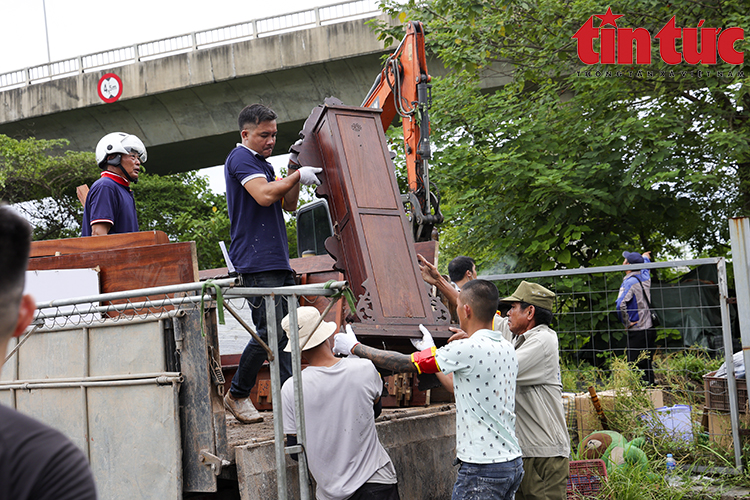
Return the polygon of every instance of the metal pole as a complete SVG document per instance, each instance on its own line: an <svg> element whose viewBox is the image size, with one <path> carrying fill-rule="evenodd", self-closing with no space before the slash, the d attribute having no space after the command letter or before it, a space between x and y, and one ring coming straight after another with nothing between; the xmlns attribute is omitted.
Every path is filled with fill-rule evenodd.
<svg viewBox="0 0 750 500"><path fill-rule="evenodd" d="M750 241L750 219L745 217L729 219L730 236L737 306L737 311L739 322L744 363L746 370L750 367L750 274Z"/></svg>
<svg viewBox="0 0 750 500"><path fill-rule="evenodd" d="M284 451L283 418L281 404L280 362L278 348L279 333L277 329L275 298L274 293L265 296L267 330L268 336L268 343L274 353L274 358L270 364L270 374L272 394L273 425L274 429L276 463L277 469L277 482L278 500L287 500L286 460Z"/></svg>
<svg viewBox="0 0 750 500"><path fill-rule="evenodd" d="M46 6L46 0L42 0L43 2L44 21L45 29L45 34L47 50L48 58L48 63L51 63L50 49L48 31L47 21Z"/></svg>
<svg viewBox="0 0 750 500"><path fill-rule="evenodd" d="M255 288L235 287L224 292L224 299L240 297L266 295L270 294L287 296L292 295L305 295L328 296L333 295L339 290L347 285L347 281L339 281L331 284L328 289L324 289L322 284L307 284L303 285L287 286L279 288L265 288L261 287Z"/></svg>
<svg viewBox="0 0 750 500"><path fill-rule="evenodd" d="M184 380L183 374L175 372L166 372L152 378L147 378L143 377L135 379L126 379L102 381L94 381L87 379L65 382L58 379L48 379L48 382L39 382L35 383L25 382L6 383L0 384L0 389L16 389L27 390L40 389L63 388L96 387L117 387L147 385L164 385L181 384Z"/></svg>
<svg viewBox="0 0 750 500"><path fill-rule="evenodd" d="M72 305L85 302L102 302L135 297L164 294L184 292L201 290L204 284L202 281L197 283L186 283L182 284L131 290L80 297L76 297L67 299L59 299L46 302L36 302L37 309L60 307L66 305ZM220 287L230 287L237 283L236 278L230 278L212 281Z"/></svg>
<svg viewBox="0 0 750 500"><path fill-rule="evenodd" d="M479 275L478 278L490 281L499 281L517 279L558 277L566 277L574 275L583 275L605 273L611 273L644 269L648 269L671 268L685 266L697 266L707 264L717 264L720 258L715 257L711 258L706 258L685 260L652 262L640 264L606 266L587 268L565 269L558 270L517 273L509 274Z"/></svg>
<svg viewBox="0 0 750 500"><path fill-rule="evenodd" d="M81 386L82 410L82 419L83 437L86 444L84 451L88 460L91 461L91 445L89 419L88 388L85 386ZM87 379L90 375L90 333L89 328L84 327L82 331L83 337L83 377Z"/></svg>
<svg viewBox="0 0 750 500"><path fill-rule="evenodd" d="M739 426L738 407L736 383L733 360L731 330L729 308L727 300L728 292L726 269L726 261L721 257L717 265L721 311L723 338L729 397L730 409L730 417L732 429L733 444L736 468L742 472L742 460L739 433Z"/></svg>
<svg viewBox="0 0 750 500"><path fill-rule="evenodd" d="M275 357L272 350L268 346L249 324L248 325L235 308L228 301L224 305L225 308L251 336L266 352L269 361L272 361Z"/></svg>
<svg viewBox="0 0 750 500"><path fill-rule="evenodd" d="M295 415L297 435L297 446L302 452L298 453L298 475L300 491L300 500L310 500L310 494L308 472L305 450L306 444L306 431L304 413L304 406L303 391L301 373L301 354L299 342L299 333L297 313L298 297L293 295L288 298L289 318L289 342L291 347L292 369L294 395Z"/></svg>

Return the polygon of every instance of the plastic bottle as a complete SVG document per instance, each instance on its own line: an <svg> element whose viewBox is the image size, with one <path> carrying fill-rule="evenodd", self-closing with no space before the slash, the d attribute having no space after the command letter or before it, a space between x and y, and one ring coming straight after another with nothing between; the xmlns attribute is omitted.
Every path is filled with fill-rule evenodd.
<svg viewBox="0 0 750 500"><path fill-rule="evenodd" d="M673 457L671 453L667 454L666 461L667 473L672 472L675 470L676 466L676 461Z"/></svg>

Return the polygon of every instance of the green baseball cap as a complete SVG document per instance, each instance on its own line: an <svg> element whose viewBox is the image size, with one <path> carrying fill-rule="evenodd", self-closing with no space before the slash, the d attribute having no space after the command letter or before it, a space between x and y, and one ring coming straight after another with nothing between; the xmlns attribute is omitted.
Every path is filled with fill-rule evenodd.
<svg viewBox="0 0 750 500"><path fill-rule="evenodd" d="M501 300L501 302L523 302L552 311L554 306L554 302L555 294L541 285L525 281L522 281L512 295Z"/></svg>

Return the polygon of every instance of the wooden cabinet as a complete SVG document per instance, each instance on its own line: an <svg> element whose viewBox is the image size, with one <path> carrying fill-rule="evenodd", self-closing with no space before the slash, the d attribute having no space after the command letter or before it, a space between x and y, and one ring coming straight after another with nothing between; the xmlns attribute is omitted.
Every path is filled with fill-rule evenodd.
<svg viewBox="0 0 750 500"><path fill-rule="evenodd" d="M302 164L324 167L316 194L328 200L335 234L325 242L326 249L335 260L334 268L343 272L357 299L357 319L361 324L354 327L357 335L419 337L418 324L425 324L438 339L448 337L449 313L440 301L431 295L430 288L422 279L418 265L412 232L404 210L386 140L380 121L380 110L344 106L334 99L328 99L324 105L315 109L306 122L303 131L305 139L299 158Z"/></svg>

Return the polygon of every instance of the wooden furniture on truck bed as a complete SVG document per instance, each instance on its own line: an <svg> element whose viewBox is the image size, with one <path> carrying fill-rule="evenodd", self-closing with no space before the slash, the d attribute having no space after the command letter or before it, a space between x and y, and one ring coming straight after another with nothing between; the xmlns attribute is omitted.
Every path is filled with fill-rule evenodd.
<svg viewBox="0 0 750 500"><path fill-rule="evenodd" d="M169 243L166 234L160 231L141 232L32 242L29 270L72 269L98 268L100 272L100 293L105 293L185 283L198 281L198 268L195 242Z"/></svg>

